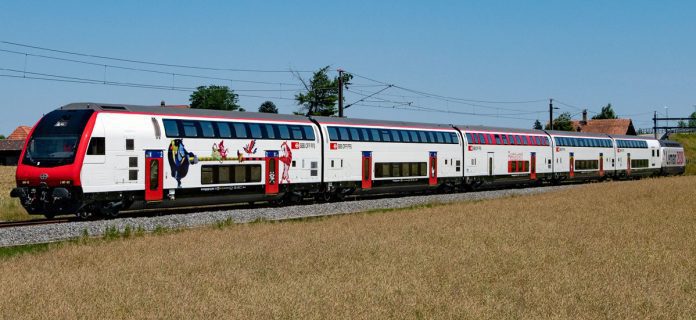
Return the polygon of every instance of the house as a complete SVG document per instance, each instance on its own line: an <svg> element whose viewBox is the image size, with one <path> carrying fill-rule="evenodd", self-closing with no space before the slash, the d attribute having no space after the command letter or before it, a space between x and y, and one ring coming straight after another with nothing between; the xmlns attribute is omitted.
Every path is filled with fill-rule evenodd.
<svg viewBox="0 0 696 320"><path fill-rule="evenodd" d="M618 135L635 135L637 134L631 119L587 119L587 111L583 111L583 120L572 120L573 129L578 132L596 133L600 133Z"/></svg>
<svg viewBox="0 0 696 320"><path fill-rule="evenodd" d="M15 165L18 163L19 157L24 146L25 141L31 131L31 127L27 126L18 126L6 139L0 140L0 165Z"/></svg>

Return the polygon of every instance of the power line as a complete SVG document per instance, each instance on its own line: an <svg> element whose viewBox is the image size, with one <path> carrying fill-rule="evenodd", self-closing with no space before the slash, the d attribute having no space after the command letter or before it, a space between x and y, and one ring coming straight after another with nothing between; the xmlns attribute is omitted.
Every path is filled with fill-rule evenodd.
<svg viewBox="0 0 696 320"><path fill-rule="evenodd" d="M275 70L253 69L230 68L203 66L184 65L163 63L139 60L120 58L99 55L82 53L78 52L63 50L49 48L13 42L0 40L0 43L21 47L70 55L86 57L98 59L117 61L139 64L153 65L167 67L187 69L205 70L214 71L246 72L269 73L290 73L295 72L310 73L314 71L300 70Z"/></svg>

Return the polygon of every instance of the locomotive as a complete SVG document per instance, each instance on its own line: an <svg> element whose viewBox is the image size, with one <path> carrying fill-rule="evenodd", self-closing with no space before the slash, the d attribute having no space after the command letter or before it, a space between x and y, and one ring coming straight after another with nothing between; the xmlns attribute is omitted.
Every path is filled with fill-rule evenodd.
<svg viewBox="0 0 696 320"><path fill-rule="evenodd" d="M98 216L114 217L121 211L267 201L277 203L297 202L310 198L325 201L339 200L348 195L434 191L446 192L475 189L484 185L495 186L549 183L577 180L596 180L682 174L686 163L683 147L679 143L642 137L489 127L274 114L95 103L72 103L45 114L33 128L25 143L16 172L17 187L11 191L11 197L18 197L29 214L51 217L72 213L83 218Z"/></svg>

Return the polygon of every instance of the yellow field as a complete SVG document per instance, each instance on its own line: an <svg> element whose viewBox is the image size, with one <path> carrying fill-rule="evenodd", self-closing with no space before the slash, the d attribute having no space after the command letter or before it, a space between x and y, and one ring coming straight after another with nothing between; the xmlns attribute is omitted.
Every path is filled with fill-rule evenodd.
<svg viewBox="0 0 696 320"><path fill-rule="evenodd" d="M33 217L29 216L22 207L18 199L14 199L9 196L11 190L16 186L15 175L16 167L12 166L0 166L0 221L11 221L32 219Z"/></svg>
<svg viewBox="0 0 696 320"><path fill-rule="evenodd" d="M221 229L209 228L159 235L152 235L112 241L89 241L85 244L68 244L46 252L16 256L0 261L0 310L5 318L242 318L575 318L696 318L696 177L681 177L595 184L539 195L480 201L405 210L359 214L295 222L236 225Z"/></svg>

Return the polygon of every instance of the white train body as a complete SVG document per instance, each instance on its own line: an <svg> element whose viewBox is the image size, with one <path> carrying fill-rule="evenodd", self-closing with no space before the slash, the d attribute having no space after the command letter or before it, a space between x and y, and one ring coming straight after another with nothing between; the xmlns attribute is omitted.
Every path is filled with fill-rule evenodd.
<svg viewBox="0 0 696 320"><path fill-rule="evenodd" d="M465 138L464 169L464 174L467 179L478 184L485 182L508 182L530 181L550 179L552 174L551 162L553 155L547 134L540 130L529 130L493 128L485 127L456 126Z"/></svg>
<svg viewBox="0 0 696 320"><path fill-rule="evenodd" d="M678 143L633 136L590 135L577 133L337 118L153 107L79 103L65 106L45 115L32 130L22 153L16 176L17 186L10 195L19 198L29 213L50 216L69 213L114 215L121 209L157 208L259 201L296 202L310 197L328 200L350 194L403 192L432 190L449 191L489 184L525 184L576 179L584 180L683 173L686 162L683 149Z"/></svg>
<svg viewBox="0 0 696 320"><path fill-rule="evenodd" d="M323 117L312 118L320 125L324 139L324 182L332 187L348 188L352 191L378 191L385 188L421 186L425 185L437 187L445 183L452 185L461 180L462 172L462 141L457 131L450 126L444 126L399 122L388 122L364 120L357 120Z"/></svg>

